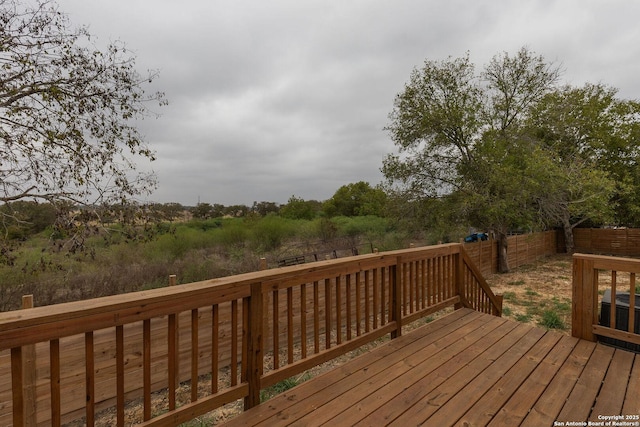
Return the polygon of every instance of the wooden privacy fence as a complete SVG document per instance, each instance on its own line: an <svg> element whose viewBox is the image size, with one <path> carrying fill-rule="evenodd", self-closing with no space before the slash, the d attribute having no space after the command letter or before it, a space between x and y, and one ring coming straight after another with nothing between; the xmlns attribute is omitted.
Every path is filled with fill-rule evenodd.
<svg viewBox="0 0 640 427"><path fill-rule="evenodd" d="M402 334L402 326L447 307L469 307L487 313L501 315L501 299L495 296L460 244L449 244L338 259L257 272L154 290L4 313L0 313L0 355L11 362L0 364L1 384L11 384L11 388L0 396L0 425L56 425L84 415L87 425L94 425L97 409L115 405L118 426L134 421L146 426L177 425L238 399L244 399L246 409L259 403L260 390L388 334L395 338ZM138 420L124 408L132 398L141 398L143 409ZM177 404L177 388L182 378L190 396L188 403ZM36 375L35 386L26 380L28 367L33 365ZM167 403L151 404L154 391Z"/></svg>
<svg viewBox="0 0 640 427"><path fill-rule="evenodd" d="M573 258L573 284L572 335L579 338L595 341L597 336L611 338L640 346L640 335L634 331L636 308L640 303L636 298L636 276L640 271L640 260L606 256L575 254ZM618 318L620 313L616 308L616 294L626 291L629 293L629 300L627 324L627 328L616 328L622 325L623 319ZM606 288L610 289L610 302L611 306L609 318L599 322L598 310L600 301L599 296ZM603 322L609 326L602 326Z"/></svg>
<svg viewBox="0 0 640 427"><path fill-rule="evenodd" d="M640 256L640 229L636 228L623 228L619 229L603 228L578 228L574 230L574 243L576 252L583 252L621 256Z"/></svg>
<svg viewBox="0 0 640 427"><path fill-rule="evenodd" d="M507 255L510 268L516 268L523 265L532 263L541 258L558 253L557 244L557 231L542 232L509 236L507 237L508 245ZM474 263L479 268L483 275L488 275L498 272L498 244L497 240L492 239L485 241L479 241L471 243L464 243L465 250Z"/></svg>

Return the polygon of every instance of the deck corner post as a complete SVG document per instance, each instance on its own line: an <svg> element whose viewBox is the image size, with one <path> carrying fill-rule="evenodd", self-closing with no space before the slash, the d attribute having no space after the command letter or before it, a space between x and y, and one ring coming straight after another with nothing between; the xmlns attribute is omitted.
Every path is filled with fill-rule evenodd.
<svg viewBox="0 0 640 427"><path fill-rule="evenodd" d="M396 328L391 333L391 339L399 338L402 334L402 276L401 261L399 257L397 257L395 265L390 266L390 287L391 309L392 309L391 316L391 320L395 322Z"/></svg>
<svg viewBox="0 0 640 427"><path fill-rule="evenodd" d="M260 402L261 378L264 352L263 349L263 322L264 318L263 307L263 303L262 282L251 283L251 290L248 314L248 325L246 325L247 337L247 360L243 362L245 373L248 383L248 393L244 400L244 409L247 410L259 404Z"/></svg>
<svg viewBox="0 0 640 427"><path fill-rule="evenodd" d="M593 331L593 326L597 321L598 312L597 311L597 293L598 289L597 282L597 271L595 270L593 260L583 258L579 254L575 254L573 258L572 308L572 336L594 342L596 341L596 337Z"/></svg>

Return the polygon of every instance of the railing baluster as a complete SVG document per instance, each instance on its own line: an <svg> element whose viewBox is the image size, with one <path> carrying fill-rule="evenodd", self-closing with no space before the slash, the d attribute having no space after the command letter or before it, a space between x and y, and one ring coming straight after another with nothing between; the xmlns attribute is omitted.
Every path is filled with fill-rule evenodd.
<svg viewBox="0 0 640 427"><path fill-rule="evenodd" d="M237 385L238 381L238 313L238 301L235 299L231 301L231 364L230 368L231 378L231 386Z"/></svg>
<svg viewBox="0 0 640 427"><path fill-rule="evenodd" d="M378 327L378 315L380 311L379 300L378 302L379 294L379 269L374 267L373 272L373 304L372 302L373 310L373 328L375 331Z"/></svg>
<svg viewBox="0 0 640 427"><path fill-rule="evenodd" d="M22 426L25 424L24 411L23 386L23 366L22 347L16 347L11 349L11 362L12 384L13 423L14 426Z"/></svg>
<svg viewBox="0 0 640 427"><path fill-rule="evenodd" d="M198 397L198 369L199 347L199 340L198 336L199 328L199 316L198 309L192 309L191 312L191 402L197 401Z"/></svg>
<svg viewBox="0 0 640 427"><path fill-rule="evenodd" d="M364 322L365 328L365 333L368 333L370 330L370 317L371 319L370 301L371 297L370 292L370 270L365 270L364 275L364 291L365 323ZM375 308L374 311L375 313Z"/></svg>
<svg viewBox="0 0 640 427"><path fill-rule="evenodd" d="M634 273L630 273L630 292L628 322L628 332L635 333L635 301L636 300L635 296L636 294L635 290L636 274Z"/></svg>
<svg viewBox="0 0 640 427"><path fill-rule="evenodd" d="M611 288L610 301L611 305L610 314L610 327L615 330L616 327L616 317L617 289L616 291L617 283L617 272L614 270L612 270L611 275Z"/></svg>
<svg viewBox="0 0 640 427"><path fill-rule="evenodd" d="M400 263L396 267L400 273L401 282L402 286L402 297L400 300L402 307L402 312L405 317L408 313L413 313L413 305L414 301L413 290L413 284L411 278L412 262L407 263Z"/></svg>
<svg viewBox="0 0 640 427"><path fill-rule="evenodd" d="M219 307L217 303L211 306L211 315L212 319L211 326L211 333L212 337L211 346L211 391L213 395L218 392L219 351L219 341L220 337L219 332Z"/></svg>
<svg viewBox="0 0 640 427"><path fill-rule="evenodd" d="M151 320L146 318L143 322L143 401L143 420L146 421L151 418Z"/></svg>
<svg viewBox="0 0 640 427"><path fill-rule="evenodd" d="M320 349L320 331L319 300L319 285L318 281L314 281L313 286L313 290L314 322L314 353L319 353Z"/></svg>
<svg viewBox="0 0 640 427"><path fill-rule="evenodd" d="M60 346L58 338L50 341L50 381L51 403L51 419L52 427L59 427L61 424L61 407L60 384Z"/></svg>
<svg viewBox="0 0 640 427"><path fill-rule="evenodd" d="M352 334L351 330L352 326L352 299L351 294L352 290L351 275L347 274L345 277L345 282L346 290L345 288L346 300L346 314L345 312L346 318L346 339L347 341L351 340Z"/></svg>
<svg viewBox="0 0 640 427"><path fill-rule="evenodd" d="M176 329L177 327L176 314L170 314L168 317L168 396L169 410L175 410L176 406L176 398L177 372L176 368L177 362L177 352L178 348L177 343L177 333Z"/></svg>
<svg viewBox="0 0 640 427"><path fill-rule="evenodd" d="M255 348L249 341L257 331L250 331L252 321L250 312L251 308L251 297L246 297L242 299L242 340L241 373L241 381L244 382L250 381L249 377L252 375L260 375L261 373L256 374L254 370L255 366L254 361L249 361L249 351L253 352L251 356L255 355ZM259 313L261 320L263 315L261 311L263 302L262 301L262 293L261 284L257 283L256 285L259 289L260 308L254 308L254 312ZM252 295L254 292L254 285L252 285ZM251 381L255 381L255 377Z"/></svg>
<svg viewBox="0 0 640 427"><path fill-rule="evenodd" d="M307 356L307 316L306 307L307 299L306 292L307 284L305 283L300 285L300 335L301 357L304 360Z"/></svg>
<svg viewBox="0 0 640 427"><path fill-rule="evenodd" d="M274 370L279 368L279 306L279 301L278 299L279 291L276 289L272 291L272 335L273 347L272 345L273 368Z"/></svg>
<svg viewBox="0 0 640 427"><path fill-rule="evenodd" d="M356 312L355 317L356 315L356 335L359 336L361 335L361 314L362 316L361 309L361 273L357 272L355 275L355 288Z"/></svg>
<svg viewBox="0 0 640 427"><path fill-rule="evenodd" d="M325 287L325 349L331 348L331 331L332 309L332 300L331 283L330 279L324 279Z"/></svg>
<svg viewBox="0 0 640 427"><path fill-rule="evenodd" d="M388 313L385 298L385 290L387 287L386 276L387 278L386 271L389 270L385 267L381 267L380 272L380 311L381 319L380 323L383 327L386 323L386 318L387 320L386 314Z"/></svg>
<svg viewBox="0 0 640 427"><path fill-rule="evenodd" d="M292 364L294 360L294 329L293 294L293 288L288 286L287 291L287 363Z"/></svg>
<svg viewBox="0 0 640 427"><path fill-rule="evenodd" d="M86 389L86 422L87 426L93 426L95 422L95 378L94 355L94 335L93 331L85 333L85 356L86 360L85 365Z"/></svg>
<svg viewBox="0 0 640 427"><path fill-rule="evenodd" d="M121 325L116 326L116 368L117 408L117 425L120 427L124 427L125 391L125 386L124 382L125 378L124 369L124 333L122 324Z"/></svg>
<svg viewBox="0 0 640 427"><path fill-rule="evenodd" d="M336 344L339 345L342 343L342 301L341 280L341 276L337 276L335 279L336 299Z"/></svg>

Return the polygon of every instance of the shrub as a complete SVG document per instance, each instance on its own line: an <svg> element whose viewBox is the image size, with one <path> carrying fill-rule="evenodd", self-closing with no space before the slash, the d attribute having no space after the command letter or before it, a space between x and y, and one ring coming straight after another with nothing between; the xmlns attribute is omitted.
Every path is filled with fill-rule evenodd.
<svg viewBox="0 0 640 427"><path fill-rule="evenodd" d="M254 223L252 227L252 236L254 247L260 250L267 251L275 250L281 245L285 238L289 237L295 234L295 221L289 220L273 215L269 215Z"/></svg>

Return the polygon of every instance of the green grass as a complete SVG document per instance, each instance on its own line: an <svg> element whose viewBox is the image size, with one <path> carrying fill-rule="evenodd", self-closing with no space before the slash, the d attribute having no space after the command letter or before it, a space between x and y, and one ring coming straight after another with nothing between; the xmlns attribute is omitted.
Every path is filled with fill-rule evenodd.
<svg viewBox="0 0 640 427"><path fill-rule="evenodd" d="M542 314L541 319L538 323L539 325L544 327L548 329L556 329L563 330L567 328L564 322L557 312L550 310L545 310Z"/></svg>
<svg viewBox="0 0 640 427"><path fill-rule="evenodd" d="M260 391L260 399L261 403L266 401L273 397L290 389L305 381L311 377L306 373L302 375L297 377L290 377Z"/></svg>
<svg viewBox="0 0 640 427"><path fill-rule="evenodd" d="M539 296L540 294L534 291L530 288L526 288L525 290L525 294L528 296Z"/></svg>

